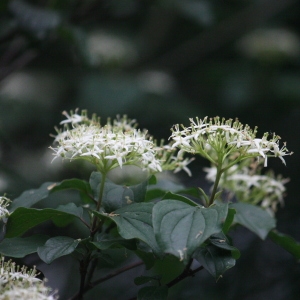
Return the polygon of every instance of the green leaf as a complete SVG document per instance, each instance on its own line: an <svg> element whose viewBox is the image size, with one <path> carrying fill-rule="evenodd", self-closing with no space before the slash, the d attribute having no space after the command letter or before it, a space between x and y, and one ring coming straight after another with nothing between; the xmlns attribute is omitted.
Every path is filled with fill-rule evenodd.
<svg viewBox="0 0 300 300"><path fill-rule="evenodd" d="M68 255L74 251L79 243L79 240L75 240L69 237L59 236L48 239L44 246L42 246L38 247L37 252L39 256L45 263L49 264L56 259L62 256Z"/></svg>
<svg viewBox="0 0 300 300"><path fill-rule="evenodd" d="M270 231L268 236L272 239L272 241L279 245L280 246L291 254L298 260L300 260L300 243L296 241L291 237L285 234L279 233L279 232L275 230L271 230L273 231Z"/></svg>
<svg viewBox="0 0 300 300"><path fill-rule="evenodd" d="M166 191L159 189L149 189L151 190L147 190L145 198L145 202L147 202L151 201L155 199L161 199L166 193Z"/></svg>
<svg viewBox="0 0 300 300"><path fill-rule="evenodd" d="M234 266L235 266L235 260L232 256L230 251L222 249L210 244L203 248L199 248L194 254L194 258L213 276L214 276L217 281L220 277L221 277L223 273Z"/></svg>
<svg viewBox="0 0 300 300"><path fill-rule="evenodd" d="M159 281L161 278L161 276L157 276L159 275L155 276L141 276L137 277L134 279L134 283L137 285L141 285L147 283L155 281L155 282L159 282Z"/></svg>
<svg viewBox="0 0 300 300"><path fill-rule="evenodd" d="M27 255L36 252L38 247L44 245L44 244L47 240L49 237L45 235L34 235L29 237L23 238L18 237L12 238L7 238L3 240L0 244L0 253L5 256L10 257L18 258L22 258Z"/></svg>
<svg viewBox="0 0 300 300"><path fill-rule="evenodd" d="M238 249L231 245L231 241L229 239L223 232L219 232L219 233L212 235L209 239L210 243L219 248L231 251L233 258L237 259L240 257L240 253Z"/></svg>
<svg viewBox="0 0 300 300"><path fill-rule="evenodd" d="M145 252L138 249L139 250L135 250L134 252L144 263L147 270L151 269L154 265L156 261L156 259L152 252Z"/></svg>
<svg viewBox="0 0 300 300"><path fill-rule="evenodd" d="M259 207L250 204L244 203L234 203L230 204L230 208L235 208L236 212L234 219L234 222L239 224L247 228L251 231L257 235L263 240L267 237L268 234L271 229L275 228L276 224L275 218L271 216L268 212Z"/></svg>
<svg viewBox="0 0 300 300"><path fill-rule="evenodd" d="M18 198L14 199L14 200L10 206L10 211L14 211L16 208L21 207L30 207L45 198L48 197L50 192L51 188L55 183L51 182L47 182L43 184L37 189L33 189L23 192Z"/></svg>
<svg viewBox="0 0 300 300"><path fill-rule="evenodd" d="M112 256L107 253L100 251L101 252L97 252L97 254L93 256L96 258L101 262L96 266L99 268L107 268L107 267L111 268L115 263L114 257L113 259Z"/></svg>
<svg viewBox="0 0 300 300"><path fill-rule="evenodd" d="M115 211L115 210L133 203L143 202L144 201L147 188L147 181L137 185L128 187L129 186L120 186L108 181L105 186L103 200L103 205L106 211L109 212Z"/></svg>
<svg viewBox="0 0 300 300"><path fill-rule="evenodd" d="M49 220L53 221L56 225L61 227L65 226L76 217L81 219L80 214L82 208L74 209L74 204L71 203L65 206L61 206L57 209L37 209L20 207L15 210L9 217L6 226L6 238L10 238L22 235L26 231L39 224Z"/></svg>
<svg viewBox="0 0 300 300"><path fill-rule="evenodd" d="M231 208L229 208L228 211L228 213L222 229L222 230L226 235L229 231L230 227L232 224L234 220L234 216L236 213L235 209Z"/></svg>
<svg viewBox="0 0 300 300"><path fill-rule="evenodd" d="M103 197L102 204L106 212L111 212L117 210L117 209L130 204L134 202L134 194L132 190L129 188L130 187L117 185L111 182L107 181L105 185Z"/></svg>
<svg viewBox="0 0 300 300"><path fill-rule="evenodd" d="M182 189L177 191L177 194L184 194L192 196L199 199L200 195L201 195L199 189L200 188L191 187L189 188Z"/></svg>
<svg viewBox="0 0 300 300"><path fill-rule="evenodd" d="M148 286L150 287L145 287L139 290L137 298L139 300L166 300L168 295L168 290L167 286Z"/></svg>
<svg viewBox="0 0 300 300"><path fill-rule="evenodd" d="M153 203L133 203L135 204L128 205L117 210L113 213L109 214L93 212L101 218L102 216L109 218L117 224L119 234L126 239L131 239L135 238L139 239L147 244L151 247L153 251L159 253L159 249L156 242L152 226L152 213Z"/></svg>
<svg viewBox="0 0 300 300"><path fill-rule="evenodd" d="M124 239L121 237L113 237L107 234L98 234L95 242L90 242L94 245L99 249L101 250L105 250L109 248L117 248L124 247L131 250L136 250L136 240L134 239L128 240Z"/></svg>
<svg viewBox="0 0 300 300"><path fill-rule="evenodd" d="M85 180L73 179L69 179L67 180L63 180L62 182L55 184L52 185L50 189L50 193L52 193L65 190L70 189L78 190L79 191L81 195L85 195L84 199L89 199L88 203L92 202L93 203L94 203L93 198L93 192L88 182L84 181Z"/></svg>
<svg viewBox="0 0 300 300"><path fill-rule="evenodd" d="M222 229L222 224L226 218L228 208L227 204L214 205L208 208L203 208L199 206L192 206L176 200L165 200L156 204L153 209L153 226L157 242L163 252L172 254L181 260L188 261L195 250L208 238L212 235L221 231Z"/></svg>
<svg viewBox="0 0 300 300"><path fill-rule="evenodd" d="M73 203L72 202L65 205L62 205L58 206L56 210L67 213L76 217L80 219L84 218L83 217L83 209L82 207L78 207Z"/></svg>
<svg viewBox="0 0 300 300"><path fill-rule="evenodd" d="M155 185L157 183L157 179L155 175L151 175L151 176L148 180L148 184L151 185Z"/></svg>
<svg viewBox="0 0 300 300"><path fill-rule="evenodd" d="M197 203L188 198L178 194L175 194L171 192L167 192L162 199L163 200L167 199L169 200L173 199L171 200L177 200L183 202L192 206L200 206Z"/></svg>
<svg viewBox="0 0 300 300"><path fill-rule="evenodd" d="M130 186L131 191L132 190L134 197L133 201L139 203L139 202L143 202L145 201L145 197L148 185L148 180L146 180L136 185Z"/></svg>
<svg viewBox="0 0 300 300"><path fill-rule="evenodd" d="M111 212L135 202L144 202L148 183L148 180L136 185L130 186L117 185L108 179L106 180L103 197L102 204L106 212ZM94 199L98 199L99 195L100 185L102 178L101 174L98 172L93 172L90 179L90 185L93 191L94 195Z"/></svg>

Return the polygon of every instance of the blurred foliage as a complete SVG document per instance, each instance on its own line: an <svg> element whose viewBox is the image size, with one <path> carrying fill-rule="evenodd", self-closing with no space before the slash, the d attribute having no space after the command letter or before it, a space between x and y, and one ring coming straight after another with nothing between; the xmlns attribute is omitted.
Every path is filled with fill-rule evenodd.
<svg viewBox="0 0 300 300"><path fill-rule="evenodd" d="M142 128L147 128L155 137L168 139L170 133L169 128L176 123L188 123L188 117L220 116L238 118L244 123L259 127L259 132L274 131L288 141L288 148L296 153L287 161L288 169L275 162L273 168L291 178L286 205L278 214L278 228L299 240L299 201L297 196L300 140L298 136L300 111L300 3L295 0L184 0L122 0L1 0L0 8L0 191L15 199L24 189L40 186L41 182L59 180L75 176L86 177L90 170L80 163L66 164L56 161L51 164L51 154L47 147L53 142L48 133L56 133L53 127L61 121L60 112L78 107L101 115L103 119L118 114L125 114L137 119ZM236 269L230 270L217 286L204 273L194 278L195 283L176 294L177 299L197 299L201 293L204 299L265 299L295 299L293 295L299 294L299 265L295 265L290 256L273 246L271 256L266 250L270 245L263 245L249 233L237 230L235 238L245 247ZM192 168L194 179L182 178L187 185L202 185L202 161L197 161ZM55 282L55 275L49 275L50 283Z"/></svg>

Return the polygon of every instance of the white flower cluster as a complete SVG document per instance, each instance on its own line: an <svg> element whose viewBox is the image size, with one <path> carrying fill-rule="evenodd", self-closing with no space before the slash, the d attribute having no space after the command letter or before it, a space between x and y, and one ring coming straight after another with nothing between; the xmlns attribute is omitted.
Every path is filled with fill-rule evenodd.
<svg viewBox="0 0 300 300"><path fill-rule="evenodd" d="M276 212L278 204L284 205L284 198L286 189L285 184L290 180L281 176L275 177L272 171L268 172L264 175L260 175L260 169L259 165L251 160L247 160L241 165L235 165L226 170L221 179L219 185L219 187L226 190L230 194L227 194L228 200L230 200L235 197L239 201L254 204L259 204L266 209L272 214ZM213 166L209 168L204 168L204 170L207 174L206 179L211 182L215 181L217 172L217 168Z"/></svg>
<svg viewBox="0 0 300 300"><path fill-rule="evenodd" d="M17 299L32 300L55 300L59 298L53 294L50 294L51 290L45 286L44 282L36 277L38 275L35 268L29 270L24 266L21 268L11 261L12 260L6 261L2 255L0 258L0 300L13 300Z"/></svg>
<svg viewBox="0 0 300 300"><path fill-rule="evenodd" d="M178 173L179 171L184 170L189 176L193 176L190 170L187 166L195 159L193 158L185 158L183 157L184 153L179 151L175 156L176 149L170 145L163 145L163 139L160 146L156 148L156 157L162 162L162 166L163 170L173 170L174 173Z"/></svg>
<svg viewBox="0 0 300 300"><path fill-rule="evenodd" d="M143 131L136 129L136 120L130 120L125 116L121 118L119 117L111 122L110 118L105 125L101 126L99 118L94 114L91 120L87 116L87 112L83 110L80 116L76 111L70 113L62 112L68 118L60 123L64 125L63 130L57 130L58 134L55 138L56 147L50 147L54 152L55 158L60 157L71 160L78 159L84 159L94 164L101 173L105 174L109 171L117 167L122 168L123 165L135 165L151 173L160 172L165 169L171 169L171 165L166 162L161 156L161 151L165 149L156 145L144 129ZM189 162L182 159L182 155L172 159L176 162L172 164L176 172L180 169L188 170L186 166ZM169 153L174 153L175 149L171 149Z"/></svg>
<svg viewBox="0 0 300 300"><path fill-rule="evenodd" d="M285 162L283 156L293 154L288 151L284 143L283 147L280 148L279 143L280 137L274 134L268 141L269 134L265 133L262 138L256 138L257 128L253 130L247 125L243 125L237 120L233 121L232 119L227 120L217 117L208 120L208 116L202 120L196 117L196 121L190 119L191 122L190 127L186 127L182 126L182 131L179 125L174 126L171 137L174 141L173 147L179 147L183 151L195 154L200 154L216 165L230 155L236 155L236 160L231 165L246 158L255 157L262 157L264 160L264 165L267 166L267 160L268 156L272 156L279 157L285 165Z"/></svg>
<svg viewBox="0 0 300 300"><path fill-rule="evenodd" d="M7 208L9 205L11 201L7 198L3 196L1 197L0 198L0 220L8 216L9 214L9 210L8 212Z"/></svg>

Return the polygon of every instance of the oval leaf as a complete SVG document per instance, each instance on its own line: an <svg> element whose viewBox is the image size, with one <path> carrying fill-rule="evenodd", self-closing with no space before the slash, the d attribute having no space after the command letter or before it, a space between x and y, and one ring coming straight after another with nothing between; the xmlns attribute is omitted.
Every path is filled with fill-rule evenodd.
<svg viewBox="0 0 300 300"><path fill-rule="evenodd" d="M45 235L35 235L30 237L22 238L18 237L12 238L7 238L3 240L0 244L0 253L5 256L10 257L18 258L22 258L27 255L36 252L38 247L44 245L47 240L49 237Z"/></svg>
<svg viewBox="0 0 300 300"><path fill-rule="evenodd" d="M10 211L14 211L16 208L21 207L30 207L35 204L39 202L41 200L49 196L50 191L52 187L55 183L53 182L47 182L43 184L37 189L34 189L28 190L22 193L18 198L14 199L11 205L10 206Z"/></svg>
<svg viewBox="0 0 300 300"><path fill-rule="evenodd" d="M279 233L278 231L272 230L269 234L269 236L272 240L274 242L293 255L296 259L300 261L300 243L296 241L291 237L285 234Z"/></svg>
<svg viewBox="0 0 300 300"><path fill-rule="evenodd" d="M235 259L232 257L231 252L223 249L221 249L213 245L207 245L206 247L202 248L199 249L195 252L194 257L211 275L215 277L216 281L217 280L221 277L224 272L231 268L235 266Z"/></svg>
<svg viewBox="0 0 300 300"><path fill-rule="evenodd" d="M273 217L266 211L259 207L250 204L244 203L234 203L229 206L235 209L236 213L234 217L234 222L239 224L247 228L251 231L257 235L263 240L266 238L270 230L274 229L276 225L276 221L274 217Z"/></svg>
<svg viewBox="0 0 300 300"><path fill-rule="evenodd" d="M214 205L208 208L203 208L199 206L195 207L179 201L173 200L165 200L156 204L153 209L153 226L157 242L163 251L171 254L186 262L197 248L208 238L213 234L220 232L222 229L222 224L226 218L228 208L227 204Z"/></svg>
<svg viewBox="0 0 300 300"><path fill-rule="evenodd" d="M74 210L76 206L72 203L65 206L59 206L58 209L37 209L20 207L15 210L9 217L6 226L6 233L5 237L8 238L16 237L21 235L31 228L41 223L46 221L51 220L58 226L65 226L75 217L81 219L80 215L81 215L82 208L76 208L79 210Z"/></svg>
<svg viewBox="0 0 300 300"><path fill-rule="evenodd" d="M100 218L104 216L109 218L114 221L117 225L119 234L126 239L131 239L135 238L139 239L147 244L151 247L154 252L159 253L159 249L156 242L152 226L152 213L153 203L133 203L135 204L128 205L115 211L114 213L106 214L97 212L93 212L100 217Z"/></svg>
<svg viewBox="0 0 300 300"><path fill-rule="evenodd" d="M37 252L39 256L45 263L49 264L56 259L62 256L67 255L73 252L76 248L79 243L79 240L75 240L69 237L59 236L48 239L44 246L38 247Z"/></svg>

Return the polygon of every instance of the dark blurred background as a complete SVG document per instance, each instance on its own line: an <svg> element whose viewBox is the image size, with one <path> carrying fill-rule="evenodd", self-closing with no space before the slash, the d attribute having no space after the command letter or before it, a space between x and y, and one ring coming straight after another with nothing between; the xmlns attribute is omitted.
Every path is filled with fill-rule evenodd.
<svg viewBox="0 0 300 300"><path fill-rule="evenodd" d="M298 179L300 139L300 2L294 0L100 0L0 0L0 192L13 199L26 189L35 188L45 181L54 181L77 176L83 178L87 175L78 164L61 163L58 159L52 163L52 153L48 148L53 140L49 135L62 119L61 111L78 108L97 113L104 119L117 114L126 114L131 118L136 118L140 126L149 130L155 137L168 139L171 125L178 123L189 124L188 117L220 116L235 118L252 126L258 125L260 135L267 131L279 134L295 154L287 159L287 167L283 166L279 159L269 161L272 168L290 179L285 206L277 212L278 230L300 240L300 203L298 195ZM246 230L241 228L232 233L233 241L242 253L236 267L228 271L218 283L204 271L185 281L170 299L297 299L300 294L300 267L292 256L268 240L263 242ZM191 167L193 174L192 179L182 174L182 182L188 186L203 186L203 168L207 163L198 158ZM43 269L54 287L63 290L70 284L71 271L66 272L65 279L58 284L48 266ZM109 297L108 293L103 299L128 299L125 292ZM66 299L70 294L62 292L61 299ZM119 283L126 279L119 278ZM125 283L124 290L129 289Z"/></svg>

